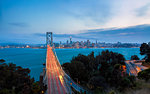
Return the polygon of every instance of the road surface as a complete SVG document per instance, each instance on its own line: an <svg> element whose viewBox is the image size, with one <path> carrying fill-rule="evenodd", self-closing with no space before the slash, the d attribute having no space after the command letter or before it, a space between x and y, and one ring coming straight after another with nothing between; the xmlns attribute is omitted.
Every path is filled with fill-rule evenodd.
<svg viewBox="0 0 150 94"><path fill-rule="evenodd" d="M130 74L128 75L132 75L137 76L137 71L135 67L133 67L135 66L131 64L131 61L125 61L127 72L128 73Z"/></svg>
<svg viewBox="0 0 150 94"><path fill-rule="evenodd" d="M48 89L47 93L50 94L69 94L70 92L70 91L66 83L65 82L64 77L64 73L63 73L61 68L60 67L57 62L57 60L53 52L52 47L51 48L48 44L47 48L47 52L46 63L46 72L47 70L46 74L47 78Z"/></svg>
<svg viewBox="0 0 150 94"><path fill-rule="evenodd" d="M132 60L129 60L125 61L127 72L130 76L131 75L137 76L139 74L137 73L143 70L147 69L147 67L143 66L142 67L142 63L133 63L136 61Z"/></svg>

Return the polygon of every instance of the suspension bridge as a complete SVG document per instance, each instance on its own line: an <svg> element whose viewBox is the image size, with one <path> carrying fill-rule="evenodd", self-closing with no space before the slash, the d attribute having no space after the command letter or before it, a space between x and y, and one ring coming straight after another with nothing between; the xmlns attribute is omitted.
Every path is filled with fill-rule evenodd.
<svg viewBox="0 0 150 94"><path fill-rule="evenodd" d="M53 43L52 32L47 32L46 37L47 49L46 62L46 66L45 73L43 81L47 86L47 90L45 94L73 94L74 92L72 91L73 89L79 93L84 92L86 92L85 89L76 83L66 74L62 68L58 59L54 48L53 47Z"/></svg>

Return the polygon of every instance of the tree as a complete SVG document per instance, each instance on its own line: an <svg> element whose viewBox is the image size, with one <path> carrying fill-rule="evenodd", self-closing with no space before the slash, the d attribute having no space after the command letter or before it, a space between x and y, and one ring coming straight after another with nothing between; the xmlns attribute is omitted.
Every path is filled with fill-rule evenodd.
<svg viewBox="0 0 150 94"><path fill-rule="evenodd" d="M36 82L32 84L32 90L33 94L39 94L40 91L41 93L41 89L38 82Z"/></svg>
<svg viewBox="0 0 150 94"><path fill-rule="evenodd" d="M122 73L121 64L115 64L115 66L114 66L112 71L111 74L108 74L112 76L109 77L108 83L110 83L110 85L116 87L116 89L119 85L120 87L121 81L122 77L123 78L121 74Z"/></svg>
<svg viewBox="0 0 150 94"><path fill-rule="evenodd" d="M93 76L89 81L88 83L90 88L90 89L94 89L98 87L98 88L105 89L107 86L106 82L104 77L100 76Z"/></svg>
<svg viewBox="0 0 150 94"><path fill-rule="evenodd" d="M83 64L89 71L92 70L91 66L90 65L90 61L89 57L85 56L86 55L79 54L78 56L73 58L71 61L71 62L76 61L80 61L82 64L83 62Z"/></svg>
<svg viewBox="0 0 150 94"><path fill-rule="evenodd" d="M148 81L150 78L150 68L145 70L144 70L138 73L138 78L141 79L145 79L143 80Z"/></svg>
<svg viewBox="0 0 150 94"><path fill-rule="evenodd" d="M84 63L82 63L79 61L72 61L71 63L67 63L62 65L65 69L65 72L67 69L67 71L72 78L73 80L77 82L76 78L78 78L78 81L82 82L80 83L82 84L86 82L87 82L89 77L88 76L88 72L83 64Z"/></svg>
<svg viewBox="0 0 150 94"><path fill-rule="evenodd" d="M111 51L105 50L107 51L102 51L101 54L100 53L97 57L96 55L96 61L100 62L99 63L99 64L104 65L107 63L112 65L115 66L113 65L118 64L125 65L124 60L125 62L125 59L123 55L118 53L115 53Z"/></svg>
<svg viewBox="0 0 150 94"><path fill-rule="evenodd" d="M97 68L98 64L96 63L95 62L94 52L93 51L87 56L89 59L89 68L90 66L89 70L90 69L93 71L97 70Z"/></svg>
<svg viewBox="0 0 150 94"><path fill-rule="evenodd" d="M150 47L147 43L143 43L142 45L141 43L140 52L141 55L146 55L146 62L150 62Z"/></svg>
<svg viewBox="0 0 150 94"><path fill-rule="evenodd" d="M131 55L131 60L139 60L139 57L137 55L133 55L132 57Z"/></svg>
<svg viewBox="0 0 150 94"><path fill-rule="evenodd" d="M4 63L6 61L4 59L0 59L0 63Z"/></svg>
<svg viewBox="0 0 150 94"><path fill-rule="evenodd" d="M121 54L106 50L107 51L102 51L100 54L95 57L94 54L94 52L91 53L87 56L80 54L76 57L73 57L73 58L70 63L66 63L61 66L65 69L65 70L70 76L70 77L76 81L77 80L73 78L78 78L79 81L81 81L81 85L87 86L88 87L93 90L101 89L106 90L108 86L109 87L115 87L116 89L120 88L122 89L131 86L134 82L136 80L131 78L133 77L128 77L128 75L124 73L123 72L122 66L125 65L125 59L123 55ZM122 75L123 74L125 75Z"/></svg>
<svg viewBox="0 0 150 94"><path fill-rule="evenodd" d="M40 87L39 83L35 83L33 78L30 77L29 72L30 74L30 69L26 68L23 68L19 66L16 66L16 64L10 63L8 64L4 63L5 60L0 60L3 61L2 65L1 63L0 66L0 94L40 94L40 93L42 89L39 89L39 85Z"/></svg>

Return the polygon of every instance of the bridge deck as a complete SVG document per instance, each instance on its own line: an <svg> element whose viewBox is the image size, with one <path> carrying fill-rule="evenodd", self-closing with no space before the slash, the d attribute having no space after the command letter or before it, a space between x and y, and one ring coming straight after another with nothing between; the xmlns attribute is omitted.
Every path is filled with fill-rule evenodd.
<svg viewBox="0 0 150 94"><path fill-rule="evenodd" d="M69 91L66 84L65 85L64 77L64 73L63 73L61 68L58 66L56 57L55 56L51 47L49 46L47 46L47 52L46 67L47 71L46 74L47 72L46 77L47 75L48 92L47 90L48 94L68 94L69 92Z"/></svg>
<svg viewBox="0 0 150 94"><path fill-rule="evenodd" d="M131 61L126 61L125 64L126 62L127 72L128 73L130 74L128 75L132 75L137 76L137 71L135 67L131 64Z"/></svg>
<svg viewBox="0 0 150 94"><path fill-rule="evenodd" d="M127 72L130 76L131 75L137 76L139 74L137 73L143 70L147 69L147 67L143 66L142 63L134 63L135 61L139 61L137 60L133 61L135 60L126 60L125 62L127 70Z"/></svg>

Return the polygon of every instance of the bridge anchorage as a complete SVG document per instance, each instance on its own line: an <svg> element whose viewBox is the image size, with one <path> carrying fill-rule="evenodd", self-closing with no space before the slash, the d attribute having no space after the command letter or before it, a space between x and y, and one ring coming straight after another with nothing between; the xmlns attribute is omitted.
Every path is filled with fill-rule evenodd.
<svg viewBox="0 0 150 94"><path fill-rule="evenodd" d="M71 76L68 76L62 68L59 61L57 57L57 55L53 46L53 36L52 32L47 32L46 35L46 41L47 49L46 62L46 66L43 70L43 74L42 75L44 76L41 76L42 82L43 82L46 87L47 85L47 89L45 93L46 94L74 94L78 92L80 94L80 93L84 93L86 94L88 93L87 90L86 90L82 87L74 82L70 77Z"/></svg>

